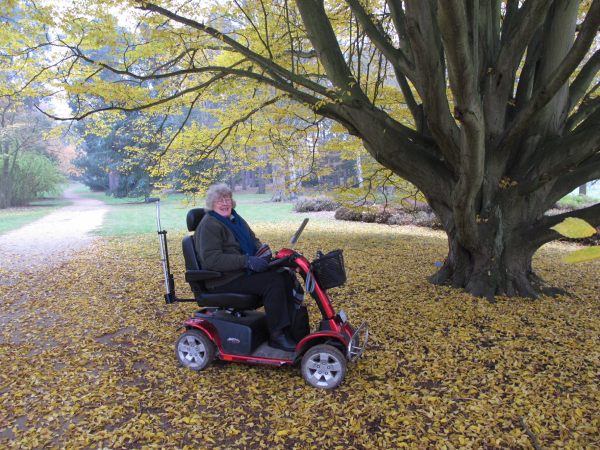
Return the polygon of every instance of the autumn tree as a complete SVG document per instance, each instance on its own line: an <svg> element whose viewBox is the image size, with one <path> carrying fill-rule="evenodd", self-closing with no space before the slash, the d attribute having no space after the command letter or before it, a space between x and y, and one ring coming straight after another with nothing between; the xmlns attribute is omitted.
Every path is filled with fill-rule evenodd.
<svg viewBox="0 0 600 450"><path fill-rule="evenodd" d="M253 116L290 100L298 103L289 115L326 117L346 128L382 166L417 186L440 218L448 237L448 254L441 269L430 279L435 283L448 283L489 299L497 294L536 296L546 288L532 269L532 257L539 247L559 236L549 228L567 215L549 217L544 214L559 199L583 183L600 177L600 98L597 94L600 54L595 43L600 22L600 1L558 0L491 1L463 0L347 0L340 2L317 0L264 0L253 2L164 1L159 2L131 1L138 14L127 13L141 24L119 42L110 58L94 61L89 50L115 35L115 19L109 15L108 6L123 7L124 2L108 2L88 13L95 18L71 12L64 15L63 34L47 43L63 50L64 64L55 70L68 94L79 98L85 91L105 99L110 111L155 110L168 104L190 109L200 106L203 96L240 94L253 100L234 110L235 117L217 136L231 136ZM583 218L595 225L600 224L600 204L566 214ZM104 83L96 75L105 70L119 76L120 83ZM79 120L94 112L82 101L73 116ZM218 146L201 146L205 154Z"/></svg>
<svg viewBox="0 0 600 450"><path fill-rule="evenodd" d="M52 129L55 124L34 108L34 102L43 103L44 96L48 93L44 84L46 69L51 63L46 50L34 51L39 41L45 37L43 27L35 17L27 17L15 2L3 2L0 6L0 195L0 208L23 205L46 192L57 192L65 179L58 169L57 156L52 150ZM34 52L37 58L29 58Z"/></svg>

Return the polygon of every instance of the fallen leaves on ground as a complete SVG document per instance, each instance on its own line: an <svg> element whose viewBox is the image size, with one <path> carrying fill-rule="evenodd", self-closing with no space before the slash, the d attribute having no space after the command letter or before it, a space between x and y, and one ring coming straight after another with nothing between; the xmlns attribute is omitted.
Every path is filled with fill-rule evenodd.
<svg viewBox="0 0 600 450"><path fill-rule="evenodd" d="M432 286L425 279L445 255L446 241L434 235L424 236L403 233L403 228L371 224L311 224L296 249L314 257L316 251L343 248L349 279L344 287L330 290L335 307L344 309L353 323L368 321L372 339L362 359L351 365L344 383L331 393L306 386L297 367L275 368L216 361L200 374L178 366L173 349L182 321L196 310L193 304L165 305L156 235L103 241L71 261L49 269L18 273L0 273L0 290L0 446L4 448L294 448L362 449L379 448L532 448L532 436L544 447L588 448L599 446L600 365L599 262L569 267L560 261L561 247L543 248L533 264L546 281L570 291L573 295L536 300L499 298L496 305L449 288ZM190 295L183 280L184 264L178 248L182 235L169 235L172 263L180 296ZM276 248L284 246L294 230L278 227L256 226L257 234ZM313 328L318 322L318 310L310 304Z"/></svg>

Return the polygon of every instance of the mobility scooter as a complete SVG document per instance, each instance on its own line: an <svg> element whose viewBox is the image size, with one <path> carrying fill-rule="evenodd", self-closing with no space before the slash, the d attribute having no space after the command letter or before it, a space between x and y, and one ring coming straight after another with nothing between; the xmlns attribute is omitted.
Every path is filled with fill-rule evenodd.
<svg viewBox="0 0 600 450"><path fill-rule="evenodd" d="M178 298L175 293L174 279L170 267L167 243L167 231L162 229L160 221L160 200L155 198L157 227L166 289L165 299L168 304L179 302L196 302L201 309L184 322L185 330L177 340L175 347L177 357L182 365L193 370L199 371L207 367L215 357L221 360L265 365L280 366L300 363L302 376L308 384L316 388L333 389L340 385L346 375L347 361L356 361L362 354L368 341L368 326L365 322L355 329L342 309L336 314L326 290L341 285L346 281L342 252L338 250L325 255L319 253L317 259L311 262L293 248L309 219L305 219L290 241L293 249L284 248L278 251L269 265L269 270L281 270L286 267L301 275L305 283L305 292L314 299L322 316L317 330L301 337L293 353L268 346L268 334L264 312L255 310L263 305L258 296L229 293L213 293L206 289L203 281L220 277L222 273L203 269L196 255L192 234L183 238L182 245L186 268L185 277L194 295L193 299ZM188 230L193 233L205 213L204 208L195 208L188 212L186 220Z"/></svg>

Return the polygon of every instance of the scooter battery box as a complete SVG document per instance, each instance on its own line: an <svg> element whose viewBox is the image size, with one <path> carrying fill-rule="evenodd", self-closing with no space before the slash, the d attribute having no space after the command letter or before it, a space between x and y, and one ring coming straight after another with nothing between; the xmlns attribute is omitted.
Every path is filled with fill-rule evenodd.
<svg viewBox="0 0 600 450"><path fill-rule="evenodd" d="M265 314L257 311L244 311L241 316L237 316L226 311L218 311L210 318L210 322L217 328L221 343L224 351L231 354L242 355L251 355L255 349L268 338Z"/></svg>

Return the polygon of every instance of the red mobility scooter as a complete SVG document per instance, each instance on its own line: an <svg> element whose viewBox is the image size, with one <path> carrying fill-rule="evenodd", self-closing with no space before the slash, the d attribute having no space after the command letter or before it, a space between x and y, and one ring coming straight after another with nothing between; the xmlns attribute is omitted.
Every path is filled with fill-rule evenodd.
<svg viewBox="0 0 600 450"><path fill-rule="evenodd" d="M182 245L186 268L185 277L194 295L194 299L183 299L176 296L173 276L170 270L167 242L167 231L162 229L160 221L160 203L157 198L156 217L166 290L165 299L168 304L179 302L195 302L202 308L184 322L185 330L178 339L175 346L176 355L182 365L196 371L206 368L215 357L225 361L230 361L277 366L300 363L302 376L309 385L317 388L332 389L340 385L346 375L347 361L356 361L362 354L368 341L368 327L366 322L356 328L352 327L342 309L336 314L326 290L341 285L347 280L340 249L323 256L320 252L318 258L310 262L301 254L289 248L281 249L270 263L270 271L288 267L300 274L305 283L305 290L316 302L322 316L318 329L301 338L297 344L294 352L288 352L268 346L268 333L264 311L255 311L262 306L261 300L258 296L229 293L212 293L206 289L203 281L220 277L222 273L202 269L196 255L192 234L183 238ZM188 231L194 232L205 212L201 207L189 211L186 218ZM291 240L292 247L296 243L308 220L306 218Z"/></svg>

